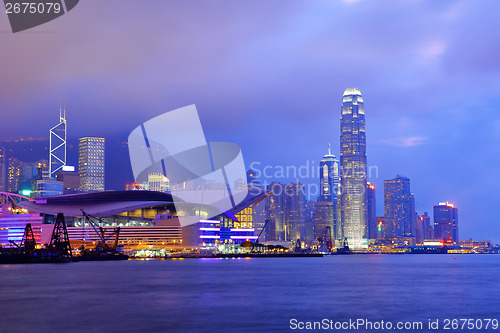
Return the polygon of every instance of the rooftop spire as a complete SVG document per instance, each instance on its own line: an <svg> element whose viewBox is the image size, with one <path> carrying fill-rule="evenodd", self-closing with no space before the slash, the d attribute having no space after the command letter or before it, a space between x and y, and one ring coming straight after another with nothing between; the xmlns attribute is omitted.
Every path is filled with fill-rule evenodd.
<svg viewBox="0 0 500 333"><path fill-rule="evenodd" d="M328 147L328 155L331 155L331 145L329 142Z"/></svg>
<svg viewBox="0 0 500 333"><path fill-rule="evenodd" d="M50 150L49 157L49 178L55 178L56 173L63 168L66 164L66 153L67 129L67 125L65 117L65 109L62 104L62 99L60 96L60 116L59 123L50 129L50 133L49 146Z"/></svg>
<svg viewBox="0 0 500 333"><path fill-rule="evenodd" d="M60 109L59 107L60 115L60 122L64 122L66 117L66 113L65 106L63 108L62 101L62 97L60 97Z"/></svg>

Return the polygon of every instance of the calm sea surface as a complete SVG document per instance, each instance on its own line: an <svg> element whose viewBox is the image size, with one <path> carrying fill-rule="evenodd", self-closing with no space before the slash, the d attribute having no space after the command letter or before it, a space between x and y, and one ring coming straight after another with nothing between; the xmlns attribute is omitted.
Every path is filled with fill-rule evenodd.
<svg viewBox="0 0 500 333"><path fill-rule="evenodd" d="M193 259L110 262L86 262L63 264L0 265L0 332L286 332L301 331L290 329L290 320L294 318L300 321L318 321L325 319L340 321L362 318L370 320L399 321L421 321L428 325L428 319L493 318L500 319L500 255L355 255L318 258ZM500 332L500 328L496 330L445 330L441 328L432 332ZM363 332L371 330L334 330L329 332ZM401 332L431 332L425 330L404 330Z"/></svg>

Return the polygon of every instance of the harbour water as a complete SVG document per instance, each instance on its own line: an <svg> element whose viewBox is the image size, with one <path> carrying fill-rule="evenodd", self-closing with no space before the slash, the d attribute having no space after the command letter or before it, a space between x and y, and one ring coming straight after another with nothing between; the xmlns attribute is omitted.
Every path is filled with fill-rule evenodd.
<svg viewBox="0 0 500 333"><path fill-rule="evenodd" d="M462 330L444 330L442 324L445 319L500 319L500 255L353 255L316 258L191 259L177 260L136 260L109 262L85 262L62 264L0 265L0 332L292 332L290 321L312 322L326 319L336 321L363 319L388 322L419 321L425 323L422 330L401 330L401 332L492 332L500 330ZM440 328L434 331L427 328L428 319L440 320ZM333 332L367 332L375 331L361 328L357 330L329 330Z"/></svg>

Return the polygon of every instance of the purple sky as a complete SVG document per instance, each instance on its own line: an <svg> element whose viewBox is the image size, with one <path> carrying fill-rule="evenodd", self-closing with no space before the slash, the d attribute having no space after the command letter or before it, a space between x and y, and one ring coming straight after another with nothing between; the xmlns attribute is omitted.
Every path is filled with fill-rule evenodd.
<svg viewBox="0 0 500 333"><path fill-rule="evenodd" d="M377 185L378 215L383 215L383 181L400 174L410 178L418 213L428 212L432 215L432 206L441 201L454 202L459 210L460 237L500 241L499 199L500 123L500 1L490 1L341 1L289 0L225 1L108 0L104 1L83 1L69 13L54 21L23 33L12 34L5 14L0 14L0 36L2 43L0 67L0 139L19 137L47 137L49 128L57 121L58 98L63 97L68 111L69 135L75 137L94 135L126 139L129 132L139 124L166 111L196 103L208 141L233 141L242 147L246 164L257 161L265 165L302 165L309 161L318 163L331 141L334 153L338 156L341 96L346 87L358 87L364 96L366 114L368 163L379 168L379 177L370 179ZM305 183L317 183L317 179L301 179Z"/></svg>

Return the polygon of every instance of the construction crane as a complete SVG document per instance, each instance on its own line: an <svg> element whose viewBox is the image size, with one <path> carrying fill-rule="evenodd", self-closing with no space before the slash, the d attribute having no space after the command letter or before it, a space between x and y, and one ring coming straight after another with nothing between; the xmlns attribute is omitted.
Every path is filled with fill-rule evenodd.
<svg viewBox="0 0 500 333"><path fill-rule="evenodd" d="M105 230L102 226L97 226L92 220L91 215L87 214L82 208L81 211L83 215L92 227L98 236L99 236L100 240L98 244L98 247L100 247L104 250L110 252L116 252L116 250L118 243L120 231L120 227L115 228L114 232L115 234L115 239L112 245L113 246L109 246L105 238Z"/></svg>
<svg viewBox="0 0 500 333"><path fill-rule="evenodd" d="M112 250L116 251L118 244L120 232L120 227L116 227L118 228L115 228L114 233L115 231L115 239L113 243Z"/></svg>
<svg viewBox="0 0 500 333"><path fill-rule="evenodd" d="M331 228L330 226L327 226L325 229L324 233L319 237L317 239L319 243L319 248L323 246L326 246L326 249L328 249L328 251L332 251L333 247L333 243L332 239Z"/></svg>
<svg viewBox="0 0 500 333"><path fill-rule="evenodd" d="M259 239L262 233L265 229L269 221L269 219L264 220L266 221L262 229L257 237L257 238L254 243L252 247L251 252L254 252L255 245L259 243Z"/></svg>

